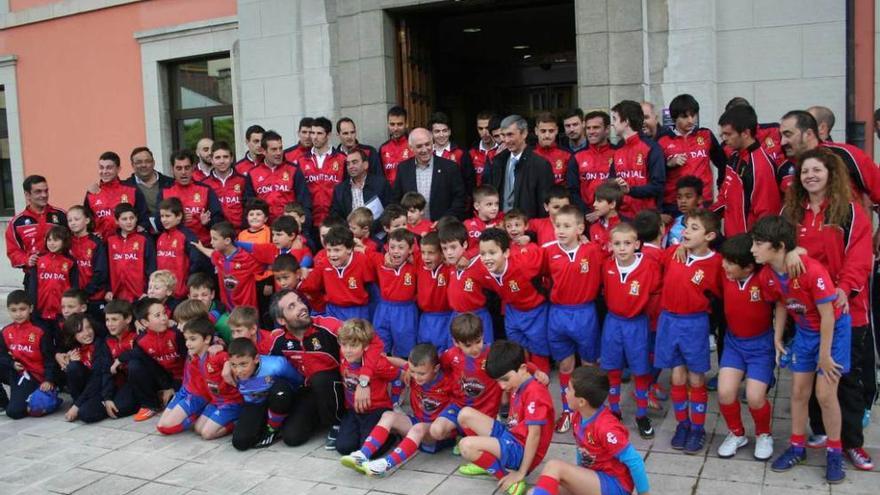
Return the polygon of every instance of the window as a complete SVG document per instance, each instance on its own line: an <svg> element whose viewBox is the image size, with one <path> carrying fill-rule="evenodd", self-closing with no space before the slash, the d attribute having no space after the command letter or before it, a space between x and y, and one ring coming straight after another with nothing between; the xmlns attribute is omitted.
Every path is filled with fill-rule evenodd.
<svg viewBox="0 0 880 495"><path fill-rule="evenodd" d="M9 129L7 118L7 111L5 86L0 85L0 214L5 216L14 214L14 205L10 150Z"/></svg>
<svg viewBox="0 0 880 495"><path fill-rule="evenodd" d="M194 150L199 139L205 137L227 141L233 149L233 156L235 156L235 143L232 98L231 65L229 53L173 62L168 65L170 82L171 110L174 148Z"/></svg>

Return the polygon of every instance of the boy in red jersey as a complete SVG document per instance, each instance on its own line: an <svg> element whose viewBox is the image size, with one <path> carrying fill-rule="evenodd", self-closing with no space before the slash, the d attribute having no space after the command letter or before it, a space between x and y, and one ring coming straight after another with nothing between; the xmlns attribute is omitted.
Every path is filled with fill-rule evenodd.
<svg viewBox="0 0 880 495"><path fill-rule="evenodd" d="M90 232L93 220L84 207L78 205L70 208L67 215L67 221L71 234L70 254L77 264L79 287L85 291L88 298L89 312L94 317L99 317L105 301L104 297L108 284L108 268L106 244L100 237Z"/></svg>
<svg viewBox="0 0 880 495"><path fill-rule="evenodd" d="M449 347L449 334L448 330L451 314L447 296L450 268L443 261L439 235L435 232L429 232L419 240L421 264L417 266L417 277L416 300L420 313L418 325L418 333L416 341L420 343L432 343L441 354Z"/></svg>
<svg viewBox="0 0 880 495"><path fill-rule="evenodd" d="M366 254L354 251L354 239L351 231L344 227L338 226L330 229L323 238L327 257L318 257L314 268L300 284L300 289L310 295L325 297L327 302L326 309L328 315L344 320L354 317L369 319L369 296L365 285L374 282L375 275L373 266Z"/></svg>
<svg viewBox="0 0 880 495"><path fill-rule="evenodd" d="M66 290L78 286L78 275L77 264L69 255L70 239L71 235L66 226L57 225L50 228L46 235L45 246L46 253L39 256L34 267L29 268L30 275L26 278L29 283L27 288L35 307L36 313L34 317L46 322L52 328L59 314L62 295Z"/></svg>
<svg viewBox="0 0 880 495"><path fill-rule="evenodd" d="M33 307L25 290L13 290L7 297L6 305L12 323L0 330L0 405L5 409L7 417L18 420L27 416L40 416L54 412L60 405L62 401L58 398L55 383L58 373L57 366L54 359L54 345L52 336L44 329L31 321ZM7 384L11 389L8 397L2 384Z"/></svg>
<svg viewBox="0 0 880 495"><path fill-rule="evenodd" d="M193 179L193 169L197 159L189 150L182 150L175 153L172 157L173 162L172 169L175 181L173 185L159 190L159 201L172 197L180 198L184 212L184 225L192 231L200 241L205 242L209 241L209 233L208 228L224 219L221 206L213 190L206 185ZM160 224L160 219L156 218L156 224Z"/></svg>
<svg viewBox="0 0 880 495"><path fill-rule="evenodd" d="M510 495L523 495L526 490L525 477L544 459L552 439L555 413L551 396L547 387L539 383L529 372L523 347L513 342L501 340L493 344L486 359L486 373L498 382L502 391L510 393L510 412L506 425L472 407L464 407L458 415L458 422L468 436L459 443L462 457L474 463L461 466L459 472L466 475L490 474L498 480L498 485Z"/></svg>
<svg viewBox="0 0 880 495"><path fill-rule="evenodd" d="M537 240L537 245L542 246L547 243L556 240L556 235L553 220L554 215L563 207L570 204L569 193L565 187L559 184L556 184L548 189L544 198L544 208L548 213L548 217L530 219L528 223L528 230L535 233Z"/></svg>
<svg viewBox="0 0 880 495"><path fill-rule="evenodd" d="M624 196L622 189L612 179L599 185L595 190L592 216L596 215L596 221L589 226L589 237L590 241L595 243L607 253L611 253L610 242L610 233L613 228L623 220L618 212Z"/></svg>
<svg viewBox="0 0 880 495"><path fill-rule="evenodd" d="M499 195L496 189L492 185L485 184L476 188L473 193L473 205L475 212L474 216L464 221L464 224L467 230L469 243L468 257L472 257L477 255L479 251L479 236L486 228L495 227L502 227L504 214L500 212L499 203Z"/></svg>
<svg viewBox="0 0 880 495"><path fill-rule="evenodd" d="M374 219L372 211L368 208L364 207L360 207L353 210L346 219L355 239L356 246L363 246L365 253L378 251L378 245L370 236L372 228L374 224Z"/></svg>
<svg viewBox="0 0 880 495"><path fill-rule="evenodd" d="M206 248L200 244L194 244L203 254L210 257L217 274L218 283L222 288L220 295L222 303L228 308L234 308L239 305L257 306L256 281L256 275L262 271L263 267L253 256L235 245L235 229L229 222L221 222L212 226L210 233L212 249Z"/></svg>
<svg viewBox="0 0 880 495"><path fill-rule="evenodd" d="M449 267L449 275L447 293L447 298L453 317L466 312L471 312L478 316L482 322L484 334L484 342L491 343L494 337L492 317L486 307L487 299L481 283L482 279L479 272L481 262L476 258L471 259L466 254L469 248L469 243L474 243L479 246L478 239L470 240L468 232L464 225L459 222L454 222L440 229L438 235L445 264Z"/></svg>
<svg viewBox="0 0 880 495"><path fill-rule="evenodd" d="M539 249L511 254L510 239L505 231L493 228L483 232L480 239L480 256L482 268L482 286L498 294L505 306L505 330L509 339L522 345L530 352L530 360L540 370L546 373L550 371L549 359L550 351L547 335L547 315L548 307L543 295L539 293L532 281L541 271L542 254Z"/></svg>
<svg viewBox="0 0 880 495"><path fill-rule="evenodd" d="M629 495L635 490L641 495L648 494L650 489L644 463L641 456L628 441L628 431L603 404L610 388L607 378L595 368L581 367L573 372L572 385L568 390L569 400L576 410L575 417L576 465L553 459L546 464L532 492L533 495L558 495L561 484L569 493L577 495Z"/></svg>
<svg viewBox="0 0 880 495"><path fill-rule="evenodd" d="M790 353L793 380L791 394L792 433L790 447L772 463L771 470L778 472L787 471L806 459L805 445L805 428L807 420L807 403L813 389L814 378L818 372L821 376L815 383L815 394L821 408L827 439L826 481L831 484L843 482L845 475L842 465L841 414L837 394L839 377L850 369L850 316L833 304L837 297L836 289L826 269L817 261L807 256L801 256L805 271L797 277L785 276L785 255L796 248L796 227L783 217L771 215L757 221L752 232L753 245L751 251L757 263L767 265L759 275L762 293L767 300L776 304L774 321L776 357L777 363L782 355ZM782 342L787 316L793 318L796 331L790 350L786 350Z"/></svg>
<svg viewBox="0 0 880 495"><path fill-rule="evenodd" d="M705 438L704 426L708 397L705 374L710 369L709 328L710 294L720 298L722 274L721 257L710 248L710 243L717 238L720 225L717 217L710 211L698 208L688 216L681 245L668 248L664 266L663 285L661 295L661 312L658 323L655 359L655 367L672 369L672 383L671 396L678 424L671 443L673 448L693 455L702 450ZM680 246L685 250L684 260L680 262L674 254ZM690 404L690 417L687 411Z"/></svg>
<svg viewBox="0 0 880 495"><path fill-rule="evenodd" d="M720 411L726 422L729 430L728 435L718 448L718 455L722 458L732 458L739 448L745 446L748 442L741 417L738 393L741 381L746 377L746 393L750 412L755 424L756 443L754 457L763 461L773 456L773 440L771 434L771 406L766 397L769 386L773 379L775 351L773 343L771 306L762 298L757 266L751 252L752 240L749 234L741 234L726 240L720 249L725 276L723 283L723 298L727 329L719 370L718 397Z"/></svg>
<svg viewBox="0 0 880 495"><path fill-rule="evenodd" d="M274 339L283 332L279 329L271 331L259 329L260 319L257 308L246 306L238 306L229 314L228 323L230 329L232 339L241 338L247 338L253 342L259 354L264 355L269 354L274 343Z"/></svg>
<svg viewBox="0 0 880 495"><path fill-rule="evenodd" d="M187 293L186 280L191 273L210 270L210 261L192 245L197 241L196 236L187 228L181 224L184 217L183 206L179 198L174 197L162 200L159 204L160 218L163 230L156 238L156 269L161 270L169 270L175 277L177 282L173 292L173 297L177 299L184 299Z"/></svg>
<svg viewBox="0 0 880 495"><path fill-rule="evenodd" d="M419 316L416 301L417 271L418 255L415 262L408 261L415 243L415 235L407 229L395 229L388 234L387 254L371 253L370 258L376 271L375 275L380 294L373 318L373 322L377 334L385 344L385 353L398 357L407 356L416 343Z"/></svg>
<svg viewBox="0 0 880 495"><path fill-rule="evenodd" d="M431 425L438 417L448 416L452 421L458 413L458 407L448 407L455 392L455 385L451 376L441 371L436 349L430 344L418 344L412 349L407 363L404 379L410 387L410 402L413 414L409 415L394 411L385 411L377 424L370 433L359 450L341 458L341 464L370 476L386 476L391 469L399 466L417 453L423 440L442 442L446 438L433 438L430 433ZM391 433L405 436L399 445L389 454L382 458L370 460L386 441Z"/></svg>
<svg viewBox="0 0 880 495"><path fill-rule="evenodd" d="M107 368L103 369L103 375L101 383L101 392L102 402L107 416L114 419L129 416L136 413L139 407L135 397L134 391L127 379L127 366L123 365L119 359L122 354L132 350L134 346L135 333L132 328L133 316L131 303L124 300L115 300L107 303L105 310L105 322L108 335L105 341L108 352L107 358L108 362Z"/></svg>
<svg viewBox="0 0 880 495"><path fill-rule="evenodd" d="M220 205L223 217L237 228L241 228L248 224L243 217L243 207L247 198L253 197L254 193L249 189L250 183L245 176L236 172L232 165L232 151L228 143L224 141L215 141L212 146L212 168L210 173L202 182L213 191Z"/></svg>
<svg viewBox="0 0 880 495"><path fill-rule="evenodd" d="M107 241L107 248L109 267L110 290L105 295L105 300L125 299L133 302L143 295L147 286L147 274L152 273L156 268L156 259L154 243L150 236L135 231L137 227L137 220L136 213L133 207L126 202L115 206L114 212L119 228L116 234L111 235Z"/></svg>
<svg viewBox="0 0 880 495"><path fill-rule="evenodd" d="M662 247L664 236L664 227L660 213L655 210L641 210L631 222L637 233L640 246L639 252L656 264L659 271L659 277L662 281L663 260L666 254ZM668 394L657 381L662 372L661 368L653 367L656 344L656 338L657 324L660 312L660 295L659 290L648 299L647 313L649 321L649 334L648 339L649 361L652 365L652 382L648 397L648 407L658 410L662 409L660 403L668 399Z"/></svg>
<svg viewBox="0 0 880 495"><path fill-rule="evenodd" d="M421 237L432 230L433 226L432 222L424 217L424 212L427 205L426 198L417 192L411 191L404 194L401 200L400 205L406 210L406 229Z"/></svg>
<svg viewBox="0 0 880 495"><path fill-rule="evenodd" d="M571 428L571 411L565 399L571 373L574 369L577 355L585 363L595 364L599 356L599 323L594 302L598 295L601 282L601 266L605 256L596 243L581 244L580 240L584 230L584 217L580 210L572 205L565 205L552 214L556 240L543 244L543 272L547 274L551 282L550 299L547 328L550 352L553 359L559 363L559 379L562 396L562 413L556 424L556 431L563 433Z"/></svg>
<svg viewBox="0 0 880 495"><path fill-rule="evenodd" d="M515 247L515 252L524 252L535 249L538 246L533 242L533 238L527 234L527 229L529 222L528 216L521 210L515 208L510 210L505 214L503 222L503 229L508 235L511 242ZM479 247L479 238L475 241Z"/></svg>
<svg viewBox="0 0 880 495"><path fill-rule="evenodd" d="M620 223L612 229L611 238L613 258L605 261L602 273L608 312L603 325L601 351L601 367L607 372L610 385L608 402L611 413L621 418L619 403L623 369L628 367L635 376L636 422L640 436L647 439L655 436L650 420L647 416L648 392L652 379L648 348L649 342L649 302L660 292L661 270L655 262L641 253L635 253L640 244L635 230L629 223Z"/></svg>

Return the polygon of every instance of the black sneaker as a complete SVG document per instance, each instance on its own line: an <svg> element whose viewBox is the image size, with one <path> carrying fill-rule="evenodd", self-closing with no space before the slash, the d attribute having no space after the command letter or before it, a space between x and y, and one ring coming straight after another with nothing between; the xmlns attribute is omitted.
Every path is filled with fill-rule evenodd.
<svg viewBox="0 0 880 495"><path fill-rule="evenodd" d="M324 448L329 451L336 450L336 442L338 434L340 427L339 425L333 425L328 432Z"/></svg>
<svg viewBox="0 0 880 495"><path fill-rule="evenodd" d="M509 404L502 404L499 410L499 412L498 416L502 421L506 421L508 418L510 409Z"/></svg>
<svg viewBox="0 0 880 495"><path fill-rule="evenodd" d="M278 431L271 427L267 426L262 438L260 438L254 446L254 448L265 448L271 446L278 438Z"/></svg>
<svg viewBox="0 0 880 495"><path fill-rule="evenodd" d="M646 417L637 417L636 420L637 428L640 436L644 439L649 439L654 438L655 433L650 418Z"/></svg>

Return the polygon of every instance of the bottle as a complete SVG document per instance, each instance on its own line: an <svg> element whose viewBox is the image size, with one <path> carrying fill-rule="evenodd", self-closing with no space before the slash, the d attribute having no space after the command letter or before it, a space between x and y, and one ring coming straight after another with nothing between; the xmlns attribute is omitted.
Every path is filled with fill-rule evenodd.
<svg viewBox="0 0 880 495"><path fill-rule="evenodd" d="M789 344L785 344L784 349L785 353L780 356L779 361L779 368L785 368L792 362L791 345Z"/></svg>

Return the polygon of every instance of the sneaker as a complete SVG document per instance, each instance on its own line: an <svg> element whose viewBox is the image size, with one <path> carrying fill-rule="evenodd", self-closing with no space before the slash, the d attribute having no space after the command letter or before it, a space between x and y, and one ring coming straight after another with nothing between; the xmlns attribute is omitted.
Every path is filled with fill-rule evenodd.
<svg viewBox="0 0 880 495"><path fill-rule="evenodd" d="M507 495L524 495L527 489L527 485L525 481L520 481L510 486L507 490Z"/></svg>
<svg viewBox="0 0 880 495"><path fill-rule="evenodd" d="M336 442L338 434L340 428L339 425L333 425L328 432L325 444L324 449L329 451L336 450Z"/></svg>
<svg viewBox="0 0 880 495"><path fill-rule="evenodd" d="M686 440L684 450L686 454L696 454L703 449L706 433L703 428L695 428L690 430Z"/></svg>
<svg viewBox="0 0 880 495"><path fill-rule="evenodd" d="M753 455L757 460L766 461L772 457L774 448L774 442L772 436L769 434L763 433L756 437L754 454Z"/></svg>
<svg viewBox="0 0 880 495"><path fill-rule="evenodd" d="M654 394L653 391L649 391L647 399L647 407L651 409L658 410L662 410L662 406L657 398Z"/></svg>
<svg viewBox="0 0 880 495"><path fill-rule="evenodd" d="M668 394L659 383L654 383L651 387L650 392L657 400L661 402L665 402L668 398Z"/></svg>
<svg viewBox="0 0 880 495"><path fill-rule="evenodd" d="M845 453L850 460L853 466L860 470L869 471L873 470L874 466L870 455L862 448L851 448L845 449Z"/></svg>
<svg viewBox="0 0 880 495"><path fill-rule="evenodd" d="M868 429L870 425L871 421L871 409L865 409L862 420L862 426L863 430Z"/></svg>
<svg viewBox="0 0 880 495"><path fill-rule="evenodd" d="M509 404L502 404L499 410L498 418L503 422L504 422L508 419L510 408Z"/></svg>
<svg viewBox="0 0 880 495"><path fill-rule="evenodd" d="M458 471L460 474L468 476L474 476L487 475L488 473L485 469L473 463L467 463L459 466Z"/></svg>
<svg viewBox="0 0 880 495"><path fill-rule="evenodd" d="M717 449L718 456L722 458L730 458L735 455L739 448L746 446L748 444L748 440L745 435L739 436L730 431Z"/></svg>
<svg viewBox="0 0 880 495"><path fill-rule="evenodd" d="M571 413L565 410L558 419L555 425L555 431L559 433L565 433L570 431L572 425L571 422Z"/></svg>
<svg viewBox="0 0 880 495"><path fill-rule="evenodd" d="M709 337L709 346L710 352L715 351L717 350L717 346L716 339L714 335L710 334Z"/></svg>
<svg viewBox="0 0 880 495"><path fill-rule="evenodd" d="M719 376L715 375L706 382L706 387L708 391L717 391L718 385L718 377Z"/></svg>
<svg viewBox="0 0 880 495"><path fill-rule="evenodd" d="M278 438L278 431L271 427L267 427L262 438L258 440L254 447L255 448L265 448L271 446Z"/></svg>
<svg viewBox="0 0 880 495"><path fill-rule="evenodd" d="M688 435L690 429L689 426L682 423L679 423L676 428L673 438L671 440L671 447L676 450L684 450Z"/></svg>
<svg viewBox="0 0 880 495"><path fill-rule="evenodd" d="M363 474L367 474L363 466L367 462L370 460L366 458L362 452L358 450L340 458L340 461L343 466L354 470L359 472Z"/></svg>
<svg viewBox="0 0 880 495"><path fill-rule="evenodd" d="M784 472L789 470L806 460L806 452L802 449L798 449L790 445L789 448L772 463L771 470L775 472Z"/></svg>
<svg viewBox="0 0 880 495"><path fill-rule="evenodd" d="M459 444L460 440L461 439L457 440L452 450L452 455L455 456L460 457L461 453Z"/></svg>
<svg viewBox="0 0 880 495"><path fill-rule="evenodd" d="M145 421L151 418L157 414L157 411L150 408L145 408L141 407L133 417L134 421L139 422Z"/></svg>
<svg viewBox="0 0 880 495"><path fill-rule="evenodd" d="M826 481L830 484L837 484L842 482L845 478L845 472L843 466L843 457L841 452L828 452L826 459Z"/></svg>
<svg viewBox="0 0 880 495"><path fill-rule="evenodd" d="M650 418L646 417L637 417L636 420L637 427L640 437L644 439L650 439L654 437L655 433Z"/></svg>
<svg viewBox="0 0 880 495"><path fill-rule="evenodd" d="M361 465L361 467L367 476L374 477L385 477L389 471L388 461L384 458L380 458L373 460L367 461Z"/></svg>
<svg viewBox="0 0 880 495"><path fill-rule="evenodd" d="M827 441L827 435L818 435L810 434L805 445L810 448L825 448Z"/></svg>

